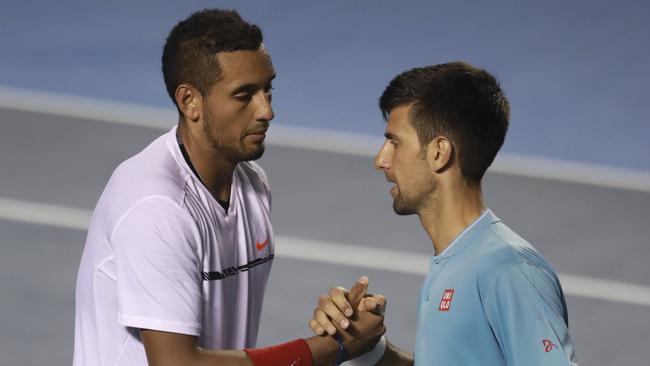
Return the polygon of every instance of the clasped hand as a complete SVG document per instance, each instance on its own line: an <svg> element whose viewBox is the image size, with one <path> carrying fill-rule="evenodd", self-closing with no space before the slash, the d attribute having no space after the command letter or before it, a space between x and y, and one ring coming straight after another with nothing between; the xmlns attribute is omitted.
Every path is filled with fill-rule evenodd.
<svg viewBox="0 0 650 366"><path fill-rule="evenodd" d="M318 335L324 336L328 335L332 336L337 333L340 335L346 348L348 359L354 358L372 349L386 331L384 324L384 314L386 306L386 299L381 295L367 294L368 284L368 278L364 275L355 283L349 291L342 287L338 286L331 288L328 294L324 294L319 297L317 306L309 323L311 330Z"/></svg>

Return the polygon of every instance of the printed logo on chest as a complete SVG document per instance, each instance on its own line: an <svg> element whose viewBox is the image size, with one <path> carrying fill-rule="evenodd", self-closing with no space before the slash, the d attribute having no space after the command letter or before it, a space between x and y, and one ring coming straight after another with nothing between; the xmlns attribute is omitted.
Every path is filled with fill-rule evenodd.
<svg viewBox="0 0 650 366"><path fill-rule="evenodd" d="M438 311L446 311L444 312L450 311L451 307L451 305L454 293L454 289L446 289L443 294L440 304L439 303Z"/></svg>
<svg viewBox="0 0 650 366"><path fill-rule="evenodd" d="M543 348L544 346L544 351L547 353L551 352L553 349L557 349L557 345L553 343L549 340L548 339L544 339L542 342Z"/></svg>
<svg viewBox="0 0 650 366"><path fill-rule="evenodd" d="M269 243L269 239L267 237L267 239L261 242L260 241L256 241L256 246L257 250L261 252L262 251L266 248Z"/></svg>

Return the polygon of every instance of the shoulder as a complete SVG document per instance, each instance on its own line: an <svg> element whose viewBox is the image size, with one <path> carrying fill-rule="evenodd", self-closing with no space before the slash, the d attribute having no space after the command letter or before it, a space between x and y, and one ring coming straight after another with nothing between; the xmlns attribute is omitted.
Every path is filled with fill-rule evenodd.
<svg viewBox="0 0 650 366"><path fill-rule="evenodd" d="M167 134L161 136L140 152L123 162L115 169L106 186L102 199L110 201L106 203L112 206L119 206L124 209L149 196L165 196L180 203L184 195L188 175L179 164L167 144Z"/></svg>
<svg viewBox="0 0 650 366"><path fill-rule="evenodd" d="M503 302L529 303L551 309L556 313L562 314L565 308L564 297L559 280L555 271L535 248L504 225L491 228L491 232L487 234L484 252L477 270L477 284L483 302L488 309L491 304L497 304ZM493 305L497 308L502 305Z"/></svg>
<svg viewBox="0 0 650 366"><path fill-rule="evenodd" d="M142 198L129 207L121 216L117 222L116 226L126 219L137 222L141 226L147 225L160 226L164 226L171 223L192 223L191 215L176 201L166 196L151 195Z"/></svg>
<svg viewBox="0 0 650 366"><path fill-rule="evenodd" d="M196 226L190 214L177 202L165 196L152 195L143 198L131 205L117 220L110 234L110 241L114 243L122 241L133 242L145 242L153 240L176 242L180 240L184 242L195 242L198 234Z"/></svg>
<svg viewBox="0 0 650 366"><path fill-rule="evenodd" d="M477 268L477 277L479 288L485 291L492 291L499 288L495 283L500 282L517 282L521 285L530 285L554 289L560 286L556 272L548 262L533 246L502 223L500 223L489 228L483 239L481 250L480 263Z"/></svg>
<svg viewBox="0 0 650 366"><path fill-rule="evenodd" d="M534 263L523 261L515 263L511 263L493 272L489 277L484 276L484 280L481 286L487 294L518 293L516 292L525 293L531 290L546 297L562 297L559 281L555 272L544 266Z"/></svg>
<svg viewBox="0 0 650 366"><path fill-rule="evenodd" d="M153 202L158 202L163 197L181 207L186 193L188 176L181 167L167 145L165 134L154 141L142 151L121 163L113 172L95 208L91 225L104 228L109 231L126 212L137 206L141 208L149 205ZM150 197L158 197L158 199L143 205Z"/></svg>

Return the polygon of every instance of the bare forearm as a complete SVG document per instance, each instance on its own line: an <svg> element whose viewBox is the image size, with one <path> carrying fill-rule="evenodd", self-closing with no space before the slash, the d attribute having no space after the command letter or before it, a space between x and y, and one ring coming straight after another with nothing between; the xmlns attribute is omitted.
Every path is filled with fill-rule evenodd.
<svg viewBox="0 0 650 366"><path fill-rule="evenodd" d="M248 357L244 351L236 350L210 350L202 349L197 347L194 352L180 352L175 355L167 355L165 358L148 355L148 362L150 366L176 366L180 365L195 366L214 366L218 365L229 366L254 366L252 362Z"/></svg>
<svg viewBox="0 0 650 366"><path fill-rule="evenodd" d="M281 359L304 358L312 357L314 366L332 365L338 353L338 342L329 336L315 336L304 341L297 340L255 351L251 351L233 350L208 350L197 347L197 338L193 336L150 330L141 330L141 337L145 346L149 365L156 366L254 366L253 360L268 357L276 361ZM291 365L291 360L286 362Z"/></svg>
<svg viewBox="0 0 650 366"><path fill-rule="evenodd" d="M254 366L252 362L244 351L236 350L220 350L216 351L210 350L206 350L198 348L198 357L195 359L197 363L191 363L187 366L214 366L218 365L229 366Z"/></svg>
<svg viewBox="0 0 650 366"><path fill-rule="evenodd" d="M386 350L383 356L377 364L377 366L412 366L414 363L413 355L400 349L394 345L389 342L387 345Z"/></svg>
<svg viewBox="0 0 650 366"><path fill-rule="evenodd" d="M193 336L152 330L142 329L140 333L146 352L149 366L214 366L218 365L231 366L253 366L252 362L244 351L238 350L208 350L197 347L197 338Z"/></svg>
<svg viewBox="0 0 650 366"><path fill-rule="evenodd" d="M199 349L200 353L195 360L196 363L189 363L189 365L196 366L214 366L218 365L231 366L254 366L252 361L247 356L245 352L241 351L214 351ZM337 343L332 337L326 336L315 336L305 340L311 352L313 361L313 366L323 366L333 364L338 352L338 347Z"/></svg>

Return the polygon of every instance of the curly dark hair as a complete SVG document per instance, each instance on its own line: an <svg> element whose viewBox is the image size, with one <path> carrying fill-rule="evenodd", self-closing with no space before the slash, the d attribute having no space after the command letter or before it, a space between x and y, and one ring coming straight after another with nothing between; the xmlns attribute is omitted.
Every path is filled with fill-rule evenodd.
<svg viewBox="0 0 650 366"><path fill-rule="evenodd" d="M162 55L162 70L167 91L173 102L178 107L175 97L176 88L182 83L188 83L197 88L202 95L208 95L212 85L220 79L221 72L217 57L218 52L230 52L238 50L258 50L263 40L262 33L259 26L246 23L235 10L205 9L196 12L186 19L175 25L167 38Z"/></svg>
<svg viewBox="0 0 650 366"><path fill-rule="evenodd" d="M479 184L486 170L491 164L504 142L509 123L510 110L508 101L494 76L482 69L474 67L464 62L452 62L443 64L411 69L395 77L389 84L380 98L379 105L385 120L394 108L411 104L410 123L417 132L419 141L423 149L435 136L443 135L450 139L456 151L462 175L469 184Z"/></svg>

